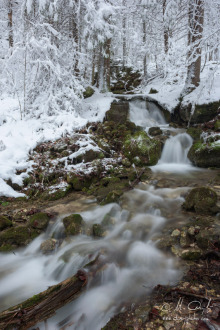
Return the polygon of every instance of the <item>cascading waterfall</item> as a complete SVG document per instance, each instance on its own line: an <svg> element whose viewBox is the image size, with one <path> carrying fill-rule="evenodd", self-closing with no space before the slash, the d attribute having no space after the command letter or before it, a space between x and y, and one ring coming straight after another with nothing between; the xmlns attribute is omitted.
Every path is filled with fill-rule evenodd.
<svg viewBox="0 0 220 330"><path fill-rule="evenodd" d="M191 137L186 133L182 133L175 136L170 137L166 142L164 146L160 161L161 165L163 163L171 163L186 164L190 164L190 162L188 158L187 157L188 152L191 146L193 141Z"/></svg>
<svg viewBox="0 0 220 330"><path fill-rule="evenodd" d="M147 130L149 128L153 126L167 126L167 124L163 114L160 110L155 104L151 102L147 102L143 100L135 100L130 102L130 120L136 124L138 126L140 126Z"/></svg>

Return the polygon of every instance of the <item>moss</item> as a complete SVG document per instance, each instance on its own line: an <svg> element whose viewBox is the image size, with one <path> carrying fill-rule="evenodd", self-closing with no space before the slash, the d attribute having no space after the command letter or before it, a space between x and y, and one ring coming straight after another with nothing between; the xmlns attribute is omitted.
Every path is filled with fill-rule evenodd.
<svg viewBox="0 0 220 330"><path fill-rule="evenodd" d="M128 135L125 137L124 146L124 155L133 163L134 161L138 165L155 165L158 161L160 157L161 153L161 146L159 141L155 139L150 139L147 134L146 132L142 132L140 131L132 135Z"/></svg>
<svg viewBox="0 0 220 330"><path fill-rule="evenodd" d="M214 127L215 131L219 131L220 129L220 120L217 120Z"/></svg>
<svg viewBox="0 0 220 330"><path fill-rule="evenodd" d="M75 173L69 173L67 177L67 181L72 187L75 191L81 191L84 187L89 188L89 187L91 184L91 178L87 178L86 176L82 176Z"/></svg>
<svg viewBox="0 0 220 330"><path fill-rule="evenodd" d="M71 185L68 185L66 189L65 190L61 189L60 189L55 192L51 194L46 193L45 198L46 199L50 200L51 201L57 200L62 198L66 196L67 196L67 195L71 190L72 189Z"/></svg>
<svg viewBox="0 0 220 330"><path fill-rule="evenodd" d="M31 307L35 305L41 301L42 299L42 295L40 294L36 294L38 295L35 295L27 300L21 304L21 308L26 308Z"/></svg>
<svg viewBox="0 0 220 330"><path fill-rule="evenodd" d="M24 246L26 245L32 240L40 234L38 232L27 227L21 226L19 226L15 228L11 228L6 230L0 234L0 245L3 249L5 245L8 248L9 245L14 245L15 247Z"/></svg>
<svg viewBox="0 0 220 330"><path fill-rule="evenodd" d="M93 236L98 237L102 237L104 232L102 225L98 224L93 224L92 229Z"/></svg>
<svg viewBox="0 0 220 330"><path fill-rule="evenodd" d="M32 227L37 229L41 229L41 230L46 228L49 222L49 218L47 214L42 212L34 214L32 217L31 217L29 222Z"/></svg>
<svg viewBox="0 0 220 330"><path fill-rule="evenodd" d="M123 191L121 190L114 190L110 192L109 192L102 202L99 204L104 205L105 205L109 203L111 203L118 202L118 201L120 197L123 193Z"/></svg>
<svg viewBox="0 0 220 330"><path fill-rule="evenodd" d="M192 121L191 122L201 123L210 121L211 120L216 116L217 116L219 107L220 107L220 101L216 101L218 102L211 102L213 103L199 105L197 104L195 105L195 109L192 117Z"/></svg>
<svg viewBox="0 0 220 330"><path fill-rule="evenodd" d="M217 213L217 209L215 213L215 209L217 201L217 195L215 191L209 188L205 187L198 187L200 188L195 188L190 191L190 192L187 196L184 204L183 205L184 209L189 210L194 210L196 213L209 214Z"/></svg>
<svg viewBox="0 0 220 330"><path fill-rule="evenodd" d="M200 141L195 143L194 143L190 149L188 154L188 158L192 161L193 164L199 167L206 167L204 168L211 167L215 167L219 168L220 166L220 144L216 142L211 142L206 144Z"/></svg>
<svg viewBox="0 0 220 330"><path fill-rule="evenodd" d="M187 129L186 133L190 135L195 141L198 140L200 140L200 137L202 133L202 129L200 128L195 127L191 127Z"/></svg>
<svg viewBox="0 0 220 330"><path fill-rule="evenodd" d="M192 261L200 259L200 258L202 255L202 253L200 249L190 249L182 251L181 256L182 259Z"/></svg>
<svg viewBox="0 0 220 330"><path fill-rule="evenodd" d="M69 216L64 218L63 220L64 228L65 226L65 231L67 235L74 235L81 234L82 232L83 227L85 223L84 222L82 216L79 214L73 214Z"/></svg>
<svg viewBox="0 0 220 330"><path fill-rule="evenodd" d="M153 88L151 88L149 92L149 94L155 94L159 92L155 89Z"/></svg>
<svg viewBox="0 0 220 330"><path fill-rule="evenodd" d="M93 88L89 86L87 87L86 88L84 92L83 91L83 96L84 98L88 98L92 96L94 93L95 92Z"/></svg>
<svg viewBox="0 0 220 330"><path fill-rule="evenodd" d="M0 231L1 231L7 228L12 226L12 221L10 221L7 217L0 215Z"/></svg>

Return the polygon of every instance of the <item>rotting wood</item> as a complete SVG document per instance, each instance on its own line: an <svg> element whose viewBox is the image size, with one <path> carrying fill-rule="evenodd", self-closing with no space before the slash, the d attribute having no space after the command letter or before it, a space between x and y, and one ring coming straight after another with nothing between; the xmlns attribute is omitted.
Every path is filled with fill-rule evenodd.
<svg viewBox="0 0 220 330"><path fill-rule="evenodd" d="M28 299L27 300L0 313L0 330L25 330L37 324L38 323L46 320L55 314L57 310L65 305L70 302L78 298L82 291L86 286L87 281L89 272L88 274L85 270L79 270L75 275L55 285L50 287L46 290ZM97 255L95 259L90 262L85 266L86 268L93 265L98 261L99 255Z"/></svg>

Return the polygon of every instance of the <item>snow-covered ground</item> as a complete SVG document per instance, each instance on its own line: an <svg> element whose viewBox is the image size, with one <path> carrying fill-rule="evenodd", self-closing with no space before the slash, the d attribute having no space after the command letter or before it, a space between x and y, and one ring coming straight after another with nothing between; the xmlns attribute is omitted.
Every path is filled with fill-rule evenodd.
<svg viewBox="0 0 220 330"><path fill-rule="evenodd" d="M215 63L210 62L204 69L201 74L201 81L199 87L187 96L184 97L183 102L185 104L191 103L194 104L207 104L216 101L220 101L220 66ZM180 80L177 84L170 81L172 80L161 78L156 79L143 90L144 93L148 94L151 88L155 89L159 92L156 94L150 94L151 97L156 100L164 107L168 110L172 112L179 102L180 97L184 87L184 79Z"/></svg>
<svg viewBox="0 0 220 330"><path fill-rule="evenodd" d="M88 122L102 121L106 112L110 107L113 98L111 93L107 94L101 94L96 92L92 97L83 101L81 110L71 112L62 112L58 115L51 116L43 115L39 118L31 118L27 117L22 120L20 118L19 104L17 99L3 95L0 100L0 196L15 197L23 196L23 194L14 191L4 180L11 179L13 183L21 184L25 176L27 171L19 174L16 171L30 170L33 164L28 158L29 152L35 148L38 143L57 139L68 133L73 133L75 129L82 127Z"/></svg>

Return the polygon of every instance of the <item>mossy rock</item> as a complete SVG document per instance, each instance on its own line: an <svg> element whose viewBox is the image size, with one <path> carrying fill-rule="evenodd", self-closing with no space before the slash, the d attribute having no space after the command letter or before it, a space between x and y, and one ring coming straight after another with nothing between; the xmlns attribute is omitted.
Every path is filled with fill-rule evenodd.
<svg viewBox="0 0 220 330"><path fill-rule="evenodd" d="M140 166L145 165L152 166L150 165L155 165L158 161L161 155L161 144L159 140L149 138L146 132L136 132L135 134L131 135L130 134L125 137L124 144L124 149L123 147L124 154L130 161L136 165Z"/></svg>
<svg viewBox="0 0 220 330"><path fill-rule="evenodd" d="M29 224L30 222L31 227L42 230L46 228L49 222L49 218L47 214L42 212L38 213L37 213L33 215L30 219Z"/></svg>
<svg viewBox="0 0 220 330"><path fill-rule="evenodd" d="M161 135L163 133L161 129L159 128L161 127L151 127L148 132L150 134L148 135L154 136Z"/></svg>
<svg viewBox="0 0 220 330"><path fill-rule="evenodd" d="M88 88L87 86L84 92L83 91L83 96L84 98L88 98L92 96L95 92L95 91L92 87L88 86Z"/></svg>
<svg viewBox="0 0 220 330"><path fill-rule="evenodd" d="M91 162L96 159L103 159L105 157L102 151L101 150L97 150L89 149L91 150L86 150L85 153L83 153L77 156L74 160L76 163L86 162L84 163Z"/></svg>
<svg viewBox="0 0 220 330"><path fill-rule="evenodd" d="M219 111L220 105L220 101L216 101L218 102L213 102L208 104L204 104L200 105L196 104L194 111L192 116L191 114L192 108L192 104L185 105L181 105L179 109L180 116L183 121L188 122L190 121L190 124L196 124L208 122L217 116Z"/></svg>
<svg viewBox="0 0 220 330"><path fill-rule="evenodd" d="M111 109L106 112L105 121L112 121L118 125L119 124L123 124L128 120L129 110L129 102L125 101L113 101L111 105Z"/></svg>
<svg viewBox="0 0 220 330"><path fill-rule="evenodd" d="M102 202L99 204L104 205L111 203L114 203L118 202L118 201L120 197L123 193L123 191L121 190L114 190L110 192L109 192Z"/></svg>
<svg viewBox="0 0 220 330"><path fill-rule="evenodd" d="M205 167L203 168L211 167L215 167L219 168L220 166L220 144L217 142L207 143L197 142L193 144L188 153L188 157L193 164L199 167Z"/></svg>
<svg viewBox="0 0 220 330"><path fill-rule="evenodd" d="M203 132L201 128L197 127L191 127L187 129L186 133L190 135L193 139L195 141L200 140L200 137L202 133Z"/></svg>
<svg viewBox="0 0 220 330"><path fill-rule="evenodd" d="M98 237L103 237L104 232L103 228L101 224L93 224L92 229L93 236Z"/></svg>
<svg viewBox="0 0 220 330"><path fill-rule="evenodd" d="M79 214L73 214L69 216L64 218L63 220L64 228L65 226L65 231L66 235L73 235L82 234L85 223L83 220L82 216Z"/></svg>
<svg viewBox="0 0 220 330"><path fill-rule="evenodd" d="M186 197L185 203L183 204L183 208L187 210L194 211L197 213L204 214L214 214L218 212L218 209L216 205L217 201L217 195L215 191L207 187L198 187L200 188L195 188L191 190L189 194Z"/></svg>
<svg viewBox="0 0 220 330"><path fill-rule="evenodd" d="M60 189L53 193L47 194L48 198L48 200L52 201L60 199L66 196L67 196L67 195L70 191L71 190L71 186L70 185L65 189Z"/></svg>
<svg viewBox="0 0 220 330"><path fill-rule="evenodd" d="M151 88L149 92L149 94L157 94L158 92L156 89L152 88Z"/></svg>
<svg viewBox="0 0 220 330"><path fill-rule="evenodd" d="M202 251L200 249L196 248L190 248L192 249L183 250L181 254L181 258L185 260L193 261L198 260L200 259L202 255Z"/></svg>
<svg viewBox="0 0 220 330"><path fill-rule="evenodd" d="M74 173L70 172L67 176L67 181L75 191L82 191L84 187L85 188L89 188L92 182L91 178L86 177L86 175L84 176Z"/></svg>
<svg viewBox="0 0 220 330"><path fill-rule="evenodd" d="M39 235L39 232L28 227L24 226L18 226L16 227L10 228L6 230L0 234L0 242L1 250L3 251L6 246L8 251L9 249L10 245L12 250L16 247L26 246L28 243Z"/></svg>
<svg viewBox="0 0 220 330"><path fill-rule="evenodd" d="M7 217L0 215L0 231L1 231L7 228L12 226L12 221L7 218Z"/></svg>

